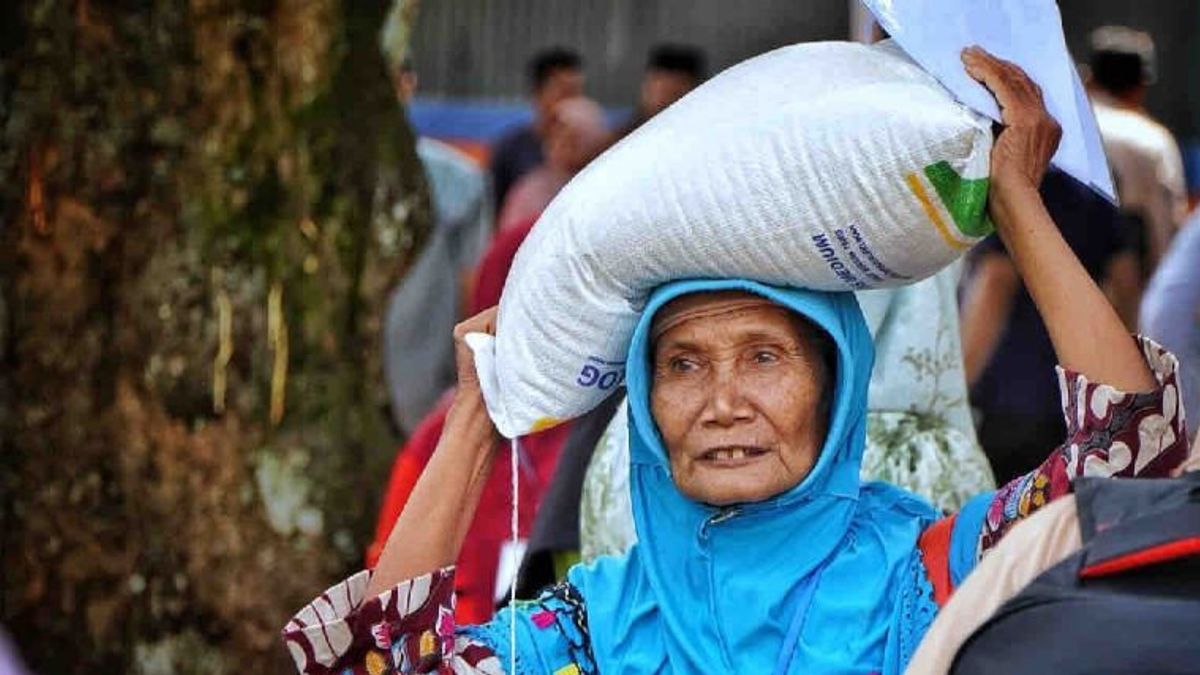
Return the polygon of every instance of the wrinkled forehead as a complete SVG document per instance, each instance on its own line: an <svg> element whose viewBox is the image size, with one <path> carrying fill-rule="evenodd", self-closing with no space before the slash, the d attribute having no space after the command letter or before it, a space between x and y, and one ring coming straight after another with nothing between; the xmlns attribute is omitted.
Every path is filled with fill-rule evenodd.
<svg viewBox="0 0 1200 675"><path fill-rule="evenodd" d="M764 311L777 312L790 318L803 319L790 309L762 296L743 291L721 291L696 293L681 296L672 300L666 304L655 314L651 326L651 346L663 336L675 329L707 319L724 318L741 314L748 315Z"/></svg>

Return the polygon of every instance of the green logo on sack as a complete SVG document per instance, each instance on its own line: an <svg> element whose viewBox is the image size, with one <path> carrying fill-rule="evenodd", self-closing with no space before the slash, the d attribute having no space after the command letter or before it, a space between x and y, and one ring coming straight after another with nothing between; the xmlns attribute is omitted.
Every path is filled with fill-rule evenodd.
<svg viewBox="0 0 1200 675"><path fill-rule="evenodd" d="M989 183L988 178L963 179L947 161L940 161L925 168L924 173L952 218L958 230L964 235L975 238L986 236L995 230L986 214L986 206Z"/></svg>

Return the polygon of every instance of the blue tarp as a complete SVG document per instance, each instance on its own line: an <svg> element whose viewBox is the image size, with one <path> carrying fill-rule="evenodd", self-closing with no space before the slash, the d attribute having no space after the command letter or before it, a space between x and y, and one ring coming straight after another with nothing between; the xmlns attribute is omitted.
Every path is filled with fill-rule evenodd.
<svg viewBox="0 0 1200 675"><path fill-rule="evenodd" d="M496 139L509 129L529 122L532 118L532 112L526 104L493 102L467 99L448 99L415 97L409 106L409 117L418 134L440 138L450 138L488 143ZM629 118L630 110L626 108L605 109L611 127L617 127Z"/></svg>

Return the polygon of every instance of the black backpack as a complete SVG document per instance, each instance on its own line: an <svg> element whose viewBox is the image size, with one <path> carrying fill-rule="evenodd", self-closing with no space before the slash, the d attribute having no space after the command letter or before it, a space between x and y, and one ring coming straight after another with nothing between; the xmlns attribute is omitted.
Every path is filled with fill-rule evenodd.
<svg viewBox="0 0 1200 675"><path fill-rule="evenodd" d="M957 675L1041 674L1053 675L1153 673L1157 674L1200 673L1200 471L1178 479L1079 479L1075 487L1083 548L1047 571L1005 604L962 645L950 670Z"/></svg>

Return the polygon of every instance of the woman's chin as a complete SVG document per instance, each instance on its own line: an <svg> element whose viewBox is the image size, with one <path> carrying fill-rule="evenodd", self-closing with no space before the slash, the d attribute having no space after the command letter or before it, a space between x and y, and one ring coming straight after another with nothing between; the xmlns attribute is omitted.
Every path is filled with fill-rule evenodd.
<svg viewBox="0 0 1200 675"><path fill-rule="evenodd" d="M778 476L765 476L747 467L743 469L709 469L696 476L696 480L689 486L680 486L681 491L687 496L697 501L719 507L762 501L786 491L789 486L780 484Z"/></svg>

